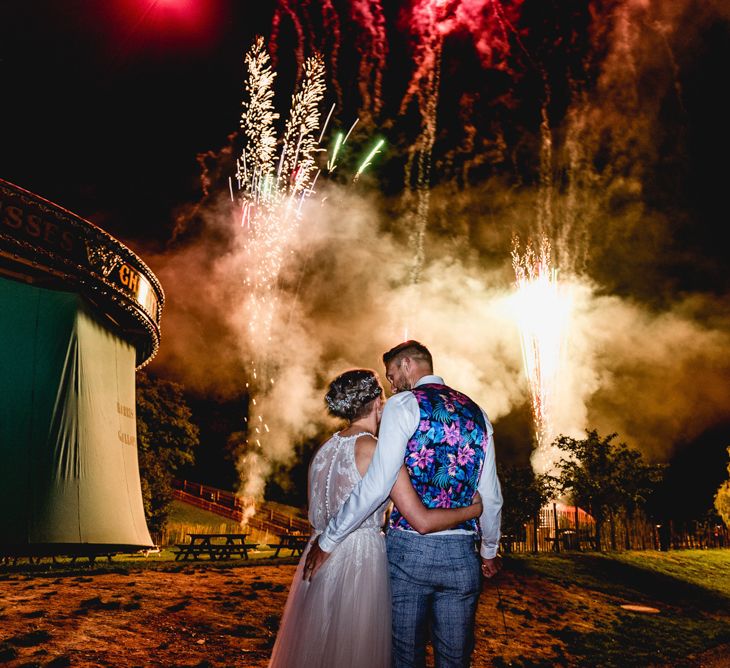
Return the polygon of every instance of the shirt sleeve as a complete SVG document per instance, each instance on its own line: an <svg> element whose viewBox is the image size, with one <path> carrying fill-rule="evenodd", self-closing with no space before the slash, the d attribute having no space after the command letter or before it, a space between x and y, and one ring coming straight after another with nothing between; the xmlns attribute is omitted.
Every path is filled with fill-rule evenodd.
<svg viewBox="0 0 730 668"><path fill-rule="evenodd" d="M319 537L319 547L329 553L384 502L395 483L398 473L403 462L408 441L417 429L420 414L417 401L411 392L403 392L391 397L385 405L379 431L378 444L365 476L355 487L346 501Z"/></svg>
<svg viewBox="0 0 730 668"><path fill-rule="evenodd" d="M481 496L483 505L483 512L480 518L482 537L480 552L481 556L488 559L492 559L496 556L499 545L501 530L501 512L503 500L499 481L496 470L496 461L492 426L485 412L483 412L486 426L488 439L482 471L478 486L478 490Z"/></svg>

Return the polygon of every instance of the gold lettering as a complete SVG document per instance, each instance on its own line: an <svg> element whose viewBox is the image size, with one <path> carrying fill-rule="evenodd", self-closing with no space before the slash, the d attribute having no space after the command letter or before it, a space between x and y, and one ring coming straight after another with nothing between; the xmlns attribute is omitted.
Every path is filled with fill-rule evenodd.
<svg viewBox="0 0 730 668"><path fill-rule="evenodd" d="M119 441L126 445L136 445L136 437L132 435L126 433L119 430L118 433L118 437Z"/></svg>
<svg viewBox="0 0 730 668"><path fill-rule="evenodd" d="M73 246L73 237L69 231L63 231L61 237L61 248L67 252L72 250Z"/></svg>
<svg viewBox="0 0 730 668"><path fill-rule="evenodd" d="M126 405L117 402L116 405L118 413L123 416L129 418L134 418L134 412L132 408Z"/></svg>
<svg viewBox="0 0 730 668"><path fill-rule="evenodd" d="M31 214L27 215L26 230L30 236L35 237L39 237L41 232L41 225L42 221L38 216Z"/></svg>
<svg viewBox="0 0 730 668"><path fill-rule="evenodd" d="M58 226L50 222L45 221L44 226L44 240L49 243L55 244L56 240L56 235L58 231Z"/></svg>
<svg viewBox="0 0 730 668"><path fill-rule="evenodd" d="M119 274L120 282L134 293L138 290L140 277L139 273L128 265L125 264L120 267Z"/></svg>
<svg viewBox="0 0 730 668"><path fill-rule="evenodd" d="M22 226L23 210L18 207L12 206L7 206L5 209L5 214L4 221L7 226L15 229L19 229Z"/></svg>

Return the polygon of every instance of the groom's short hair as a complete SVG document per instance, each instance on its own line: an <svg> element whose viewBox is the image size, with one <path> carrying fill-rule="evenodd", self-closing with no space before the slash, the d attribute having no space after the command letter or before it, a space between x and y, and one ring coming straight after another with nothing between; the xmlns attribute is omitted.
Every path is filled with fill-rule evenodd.
<svg viewBox="0 0 730 668"><path fill-rule="evenodd" d="M433 365L432 356L429 350L422 344L415 340L408 340L394 347L383 355L383 361L386 368L391 362L396 361L400 367L400 361L406 357L424 361L428 365L430 370L433 371Z"/></svg>

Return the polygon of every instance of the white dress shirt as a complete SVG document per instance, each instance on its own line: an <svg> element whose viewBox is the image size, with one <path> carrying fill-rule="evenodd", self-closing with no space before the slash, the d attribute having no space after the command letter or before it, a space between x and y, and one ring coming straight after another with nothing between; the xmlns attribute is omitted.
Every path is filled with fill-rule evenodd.
<svg viewBox="0 0 730 668"><path fill-rule="evenodd" d="M410 390L394 394L385 404L379 431L378 445L366 474L319 537L319 547L329 553L387 498L397 478L400 468L404 462L407 443L416 431L420 421L420 410L417 399ZM490 559L495 557L499 543L502 500L501 488L497 477L492 425L483 410L487 440L483 465L477 489L482 497L483 511L480 520L482 533L481 556ZM428 375L421 378L415 385L432 384L445 384L440 376ZM436 535L472 532L462 529L453 529L429 534Z"/></svg>

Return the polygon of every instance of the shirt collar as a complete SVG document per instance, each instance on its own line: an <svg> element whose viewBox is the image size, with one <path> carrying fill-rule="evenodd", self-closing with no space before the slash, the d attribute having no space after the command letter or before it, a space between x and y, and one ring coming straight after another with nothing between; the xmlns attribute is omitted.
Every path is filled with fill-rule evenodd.
<svg viewBox="0 0 730 668"><path fill-rule="evenodd" d="M424 384L436 384L445 385L443 378L439 376L433 375L425 375L418 380L413 387L417 387Z"/></svg>

